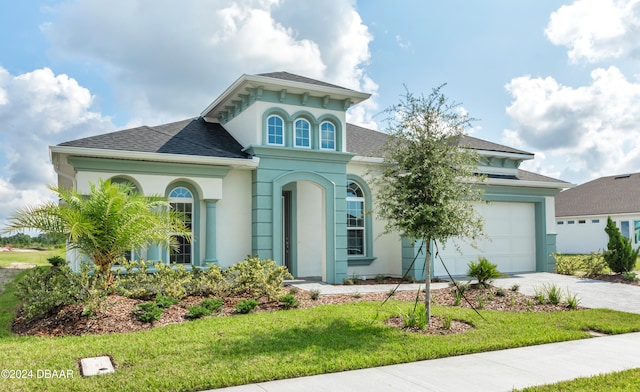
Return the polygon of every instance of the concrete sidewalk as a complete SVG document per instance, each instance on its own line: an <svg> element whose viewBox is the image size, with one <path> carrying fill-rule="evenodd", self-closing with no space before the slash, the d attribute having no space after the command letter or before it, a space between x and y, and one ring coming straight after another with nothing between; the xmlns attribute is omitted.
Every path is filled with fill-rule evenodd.
<svg viewBox="0 0 640 392"><path fill-rule="evenodd" d="M252 384L215 390L234 392L268 392L295 391L314 392L355 391L382 392L401 391L405 392L446 391L506 391L613 372L640 367L640 333L596 337L587 339L489 352L388 366ZM544 285L554 284L563 290L578 294L582 306L593 308L607 308L636 313L640 313L640 287L545 273L517 274L494 282L495 286L508 288L518 283L521 292L531 295ZM346 294L387 291L396 285L334 286L321 283L295 282L296 287L307 290L315 289L324 294ZM400 289L415 290L419 287L415 285L402 285ZM448 283L434 283L431 288L448 287Z"/></svg>
<svg viewBox="0 0 640 392"><path fill-rule="evenodd" d="M324 392L358 391L377 392L401 391L405 392L448 391L509 391L526 387L546 384L640 367L640 333L633 333L511 349L366 369L267 382L220 389L215 391L242 392L283 392L287 391Z"/></svg>

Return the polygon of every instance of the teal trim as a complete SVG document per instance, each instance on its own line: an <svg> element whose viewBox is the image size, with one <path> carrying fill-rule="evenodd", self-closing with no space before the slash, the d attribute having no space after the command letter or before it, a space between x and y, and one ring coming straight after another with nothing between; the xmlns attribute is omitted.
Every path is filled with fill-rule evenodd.
<svg viewBox="0 0 640 392"><path fill-rule="evenodd" d="M206 209L205 234L205 255L204 264L211 263L218 264L217 255L216 231L217 221L217 200L205 200Z"/></svg>
<svg viewBox="0 0 640 392"><path fill-rule="evenodd" d="M364 266L369 265L377 259L373 255L373 233L372 212L373 212L371 191L368 185L360 176L353 174L347 174L347 181L353 181L358 184L364 193L365 221L365 256L348 256L348 266Z"/></svg>
<svg viewBox="0 0 640 392"><path fill-rule="evenodd" d="M189 190L193 196L193 202L192 225L193 235L191 240L192 254L192 263L196 266L202 266L203 264L200 258L200 250L198 245L200 240L200 197L194 184L184 181L177 181L168 185L165 191L165 197L168 197L169 193L175 188L179 187L183 187ZM165 252L161 258L165 263L168 263L168 252Z"/></svg>
<svg viewBox="0 0 640 392"><path fill-rule="evenodd" d="M508 196L521 196L525 197L534 196L556 196L560 191L560 189L554 188L541 188L533 187L511 186L495 185L479 184L479 188L483 189L485 194Z"/></svg>
<svg viewBox="0 0 640 392"><path fill-rule="evenodd" d="M146 174L169 175L190 176L223 178L232 168L228 167L194 164L160 162L138 161L115 159L91 158L72 156L67 158L76 170L100 172L112 172L134 174Z"/></svg>
<svg viewBox="0 0 640 392"><path fill-rule="evenodd" d="M146 259L153 262L157 261L162 260L161 253L161 246L157 244L153 244L148 246L147 251L147 255Z"/></svg>
<svg viewBox="0 0 640 392"><path fill-rule="evenodd" d="M265 146L251 145L243 149L250 154L262 158L273 158L280 159L284 161L289 160L293 160L312 163L307 167L311 170L316 167L325 163L334 164L347 164L356 154L327 150L291 149L275 146ZM292 162L283 162L282 168L290 170ZM345 168L340 169L343 173Z"/></svg>
<svg viewBox="0 0 640 392"><path fill-rule="evenodd" d="M323 114L317 120L319 125L324 122L328 122L333 124L335 128L335 151L343 151L342 138L343 134L342 123L335 115L329 114ZM318 134L318 143L321 136Z"/></svg>
<svg viewBox="0 0 640 392"><path fill-rule="evenodd" d="M297 183L291 183L283 186L283 191L291 191L291 220L290 225L291 223L290 231L291 229L290 238L290 264L291 268L290 272L294 277L298 276L298 230L297 213L298 209L297 204Z"/></svg>

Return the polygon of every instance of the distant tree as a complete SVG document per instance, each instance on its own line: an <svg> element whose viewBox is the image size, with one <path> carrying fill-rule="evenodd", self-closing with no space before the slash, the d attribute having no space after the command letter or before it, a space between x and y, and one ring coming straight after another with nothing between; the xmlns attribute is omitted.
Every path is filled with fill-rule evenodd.
<svg viewBox="0 0 640 392"><path fill-rule="evenodd" d="M84 196L76 191L55 187L50 187L60 201L59 203L49 202L39 206L27 207L15 213L2 233L7 233L27 229L36 229L44 233L64 236L70 249L78 249L92 261L102 276L110 276L110 268L118 258L124 255L126 251L152 244L159 244L178 249L174 235L189 237L190 230L186 227L182 216L171 209L169 204L165 198L155 196L149 197L138 194L130 184L112 183L109 180L90 185L90 193Z"/></svg>
<svg viewBox="0 0 640 392"><path fill-rule="evenodd" d="M603 256L607 264L612 271L616 273L630 272L634 270L640 248L636 249L632 248L631 240L623 236L613 220L609 216L605 230L609 237L607 248L604 252Z"/></svg>
<svg viewBox="0 0 640 392"><path fill-rule="evenodd" d="M377 213L387 221L386 232L399 232L408 238L423 241L426 248L426 280L427 284L425 303L426 319L430 322L430 279L431 241L443 242L454 237L464 237L473 241L482 235L482 219L475 211L473 203L482 200L483 191L476 185L485 178L476 174L479 158L476 152L465 145L465 132L471 125L472 120L460 107L458 103L452 102L441 92L444 85L434 89L428 96L415 96L407 91L399 103L386 110L389 136L383 152L384 160L380 168L381 173L373 178L373 183L376 188Z"/></svg>

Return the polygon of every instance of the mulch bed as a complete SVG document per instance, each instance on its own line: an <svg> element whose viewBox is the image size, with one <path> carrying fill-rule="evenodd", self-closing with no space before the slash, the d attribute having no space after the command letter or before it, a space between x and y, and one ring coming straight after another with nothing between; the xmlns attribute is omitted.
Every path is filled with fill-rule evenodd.
<svg viewBox="0 0 640 392"><path fill-rule="evenodd" d="M20 335L53 336L118 333L148 330L155 327L186 322L187 307L200 304L202 297L188 297L164 310L160 320L149 323L139 321L134 313L137 303L145 302L116 295L110 295L92 317L83 316L82 305L70 305L63 308L45 318L26 320L23 314L19 313L13 324L13 331ZM486 288L471 287L464 293L469 303L463 300L457 307L470 308L469 302L477 308L482 303L482 309L487 310L522 312L552 312L569 310L563 305L539 304L534 298L511 290L500 290L494 287ZM285 289L293 294L300 303L299 308L308 308L321 305L368 301L382 302L390 294L386 293L372 293L329 295L321 295L315 300L311 299L309 292L288 287ZM468 324L453 319L450 328L443 328L443 321L433 315L429 329L419 332L433 334L461 333L471 328ZM456 306L452 288L432 290L432 303L441 306ZM235 316L235 304L242 298L226 298L222 310L216 317ZM282 304L262 298L256 312L269 312L283 309ZM391 298L395 300L413 302L418 292L414 291L397 291ZM401 316L387 320L388 325L404 328ZM424 301L424 293L420 292L418 301Z"/></svg>

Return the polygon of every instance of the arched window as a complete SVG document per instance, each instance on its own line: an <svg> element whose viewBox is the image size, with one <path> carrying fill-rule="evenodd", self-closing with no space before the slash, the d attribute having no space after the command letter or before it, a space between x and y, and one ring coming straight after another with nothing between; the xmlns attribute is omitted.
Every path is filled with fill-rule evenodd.
<svg viewBox="0 0 640 392"><path fill-rule="evenodd" d="M326 149L335 150L335 125L329 122L323 122L320 126L320 149Z"/></svg>
<svg viewBox="0 0 640 392"><path fill-rule="evenodd" d="M294 141L295 147L299 147L310 148L310 139L311 141L310 132L310 124L307 120L303 119L299 119L295 121L295 132Z"/></svg>
<svg viewBox="0 0 640 392"><path fill-rule="evenodd" d="M355 181L347 181L347 194L346 198L347 206L347 255L353 255L364 256L366 253L366 246L365 241L366 237L365 228L365 201L364 194L360 186Z"/></svg>
<svg viewBox="0 0 640 392"><path fill-rule="evenodd" d="M184 187L175 187L169 194L169 202L172 208L176 211L182 214L185 224L191 231L191 236L193 239L193 228L192 224L193 220L193 213L194 199L191 191ZM174 237L179 245L178 251L171 251L169 259L170 263L187 264L191 264L193 256L192 246L185 236L175 235Z"/></svg>
<svg viewBox="0 0 640 392"><path fill-rule="evenodd" d="M284 123L281 117L274 115L267 117L267 144L273 145L284 146Z"/></svg>

